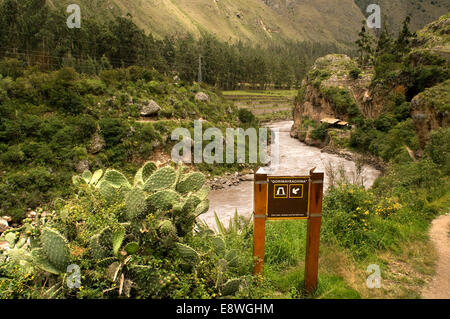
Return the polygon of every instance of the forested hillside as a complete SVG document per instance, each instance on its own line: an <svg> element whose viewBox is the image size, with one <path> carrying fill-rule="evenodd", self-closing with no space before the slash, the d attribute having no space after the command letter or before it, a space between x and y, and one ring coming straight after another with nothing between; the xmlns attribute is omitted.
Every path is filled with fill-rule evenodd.
<svg viewBox="0 0 450 319"><path fill-rule="evenodd" d="M68 29L66 25L67 14L62 9L54 10L45 4L46 0L4 0L0 6L0 23L1 31L0 56L5 57L17 58L30 65L38 65L42 70L56 69L62 66L71 66L80 72L93 74L104 64L108 63L115 67L135 65L154 68L161 73L171 77L178 75L182 80L193 81L198 80L199 60L201 56L203 80L209 84L228 89L235 88L244 83L262 88L269 84L287 87L300 84L308 68L317 57L327 53L341 51L336 43L303 42L271 43L262 48L252 43L226 43L208 32L197 38L188 34L181 37L166 36L160 39L155 38L152 33L147 34L136 25L130 17L117 16L110 19L98 19L96 15L89 18L83 16L83 27L79 29Z"/></svg>

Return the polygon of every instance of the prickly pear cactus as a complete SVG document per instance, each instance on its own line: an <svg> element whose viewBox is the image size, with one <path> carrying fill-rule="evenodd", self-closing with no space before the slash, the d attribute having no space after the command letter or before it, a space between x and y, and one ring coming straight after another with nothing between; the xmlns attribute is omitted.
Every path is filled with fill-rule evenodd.
<svg viewBox="0 0 450 319"><path fill-rule="evenodd" d="M93 236L90 242L90 249L93 257L97 260L101 260L111 256L113 253L113 233L112 228L108 227L104 229L98 234Z"/></svg>
<svg viewBox="0 0 450 319"><path fill-rule="evenodd" d="M131 188L131 186L127 179L121 172L114 170L107 170L104 175L103 180L107 182L116 188L124 187L127 188Z"/></svg>
<svg viewBox="0 0 450 319"><path fill-rule="evenodd" d="M242 280L238 278L236 279L231 279L226 282L223 287L222 291L222 295L227 296L231 296L236 294L240 289L242 282Z"/></svg>
<svg viewBox="0 0 450 319"><path fill-rule="evenodd" d="M89 183L89 184L94 185L96 185L99 181L101 178L103 174L103 170L99 169L100 170L95 171L91 178L90 182Z"/></svg>
<svg viewBox="0 0 450 319"><path fill-rule="evenodd" d="M81 176L84 180L86 183L90 183L92 176L92 175L91 171L87 170L83 172Z"/></svg>
<svg viewBox="0 0 450 319"><path fill-rule="evenodd" d="M158 226L158 233L163 237L176 235L176 229L170 220L164 220L160 222Z"/></svg>
<svg viewBox="0 0 450 319"><path fill-rule="evenodd" d="M181 258L183 258L186 262L193 263L197 262L198 261L200 257L198 253L194 249L187 245L180 243L176 243L176 247L177 251Z"/></svg>
<svg viewBox="0 0 450 319"><path fill-rule="evenodd" d="M194 215L197 217L201 215L206 213L209 209L209 200L205 199L207 200L204 200L196 207L194 211Z"/></svg>
<svg viewBox="0 0 450 319"><path fill-rule="evenodd" d="M202 173L196 172L189 174L185 177L180 180L177 185L176 188L177 191L182 194L186 194L190 192L195 192L201 189L204 184L206 180L205 176Z"/></svg>
<svg viewBox="0 0 450 319"><path fill-rule="evenodd" d="M132 220L139 219L142 217L144 217L148 207L146 200L146 193L139 188L134 188L126 195L125 202L128 220Z"/></svg>
<svg viewBox="0 0 450 319"><path fill-rule="evenodd" d="M175 169L169 166L167 166L157 170L148 178L143 187L144 190L148 192L153 192L170 188L175 183L176 179L176 173Z"/></svg>
<svg viewBox="0 0 450 319"><path fill-rule="evenodd" d="M148 179L157 169L157 167L155 163L153 162L148 162L144 164L144 166L140 169L142 169L141 174L143 182L145 183Z"/></svg>
<svg viewBox="0 0 450 319"><path fill-rule="evenodd" d="M173 191L169 190L165 190L153 194L148 197L146 202L149 207L156 211L167 211L169 210L180 201L180 195L177 193Z"/></svg>
<svg viewBox="0 0 450 319"><path fill-rule="evenodd" d="M170 220L164 220L159 223L158 228L158 232L160 239L160 243L161 247L168 249L172 248L177 242L179 240L177 236L177 230L176 228Z"/></svg>
<svg viewBox="0 0 450 319"><path fill-rule="evenodd" d="M64 272L69 263L69 250L68 246L67 241L60 233L55 230L49 228L45 228L42 232L41 239L43 253L44 253L48 260L54 267L62 272Z"/></svg>

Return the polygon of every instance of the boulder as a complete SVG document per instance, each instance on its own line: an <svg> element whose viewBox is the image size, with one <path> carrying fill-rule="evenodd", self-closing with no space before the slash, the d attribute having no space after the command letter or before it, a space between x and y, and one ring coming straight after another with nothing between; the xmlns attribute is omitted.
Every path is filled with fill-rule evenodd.
<svg viewBox="0 0 450 319"><path fill-rule="evenodd" d="M2 217L0 217L0 233L2 233L8 229L9 227L8 221Z"/></svg>
<svg viewBox="0 0 450 319"><path fill-rule="evenodd" d="M97 131L92 137L90 143L89 153L96 154L100 152L105 148L106 144L104 139Z"/></svg>
<svg viewBox="0 0 450 319"><path fill-rule="evenodd" d="M207 102L209 101L209 97L206 93L202 92L198 92L195 96L195 100L198 101L203 102Z"/></svg>
<svg viewBox="0 0 450 319"><path fill-rule="evenodd" d="M149 102L143 104L140 114L140 115L145 117L148 116L153 116L157 114L161 109L161 108L154 100L150 100Z"/></svg>
<svg viewBox="0 0 450 319"><path fill-rule="evenodd" d="M75 167L78 174L81 174L87 170L89 170L89 164L88 160L82 160L76 164Z"/></svg>

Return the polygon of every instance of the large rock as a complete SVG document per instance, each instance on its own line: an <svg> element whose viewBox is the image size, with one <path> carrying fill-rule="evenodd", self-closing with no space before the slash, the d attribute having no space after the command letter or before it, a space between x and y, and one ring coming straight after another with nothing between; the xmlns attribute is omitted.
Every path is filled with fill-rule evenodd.
<svg viewBox="0 0 450 319"><path fill-rule="evenodd" d="M0 217L0 233L2 233L8 229L9 227L8 221L2 217Z"/></svg>
<svg viewBox="0 0 450 319"><path fill-rule="evenodd" d="M76 164L75 167L78 174L81 174L87 170L89 170L89 161L87 160L82 160Z"/></svg>
<svg viewBox="0 0 450 319"><path fill-rule="evenodd" d="M89 153L96 154L100 152L105 148L106 144L104 139L97 131L92 137L90 143Z"/></svg>
<svg viewBox="0 0 450 319"><path fill-rule="evenodd" d="M339 54L332 54L318 59L308 74L307 78L303 81L302 86L293 111L294 123L291 132L291 137L297 137L301 140L312 145L322 145L322 142L308 138L309 133L307 128L303 124L305 117L315 122L318 126L323 118L334 118L348 121L350 116L348 111L351 103L355 104L363 116L367 118L377 118L382 111L383 104L376 101L369 91L371 80L373 75L371 70L360 70L359 76L355 78L353 71L358 69L358 65L356 61L345 55ZM340 105L345 97L349 101L344 105Z"/></svg>
<svg viewBox="0 0 450 319"><path fill-rule="evenodd" d="M202 92L198 92L195 96L195 100L198 101L203 102L207 102L209 101L209 97L206 93Z"/></svg>
<svg viewBox="0 0 450 319"><path fill-rule="evenodd" d="M140 114L140 115L145 117L148 116L153 116L157 114L161 109L161 107L153 100L148 101L150 102L144 103L144 105L142 107Z"/></svg>

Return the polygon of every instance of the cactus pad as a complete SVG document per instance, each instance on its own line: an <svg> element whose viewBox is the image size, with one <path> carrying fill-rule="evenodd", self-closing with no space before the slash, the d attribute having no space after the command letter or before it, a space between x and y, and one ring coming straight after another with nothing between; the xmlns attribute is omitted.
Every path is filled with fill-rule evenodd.
<svg viewBox="0 0 450 319"><path fill-rule="evenodd" d="M175 235L176 237L176 229L175 227L170 220L164 220L160 222L158 226L158 231L160 235L165 237L170 236L170 237Z"/></svg>
<svg viewBox="0 0 450 319"><path fill-rule="evenodd" d="M197 217L205 213L209 210L209 200L204 200L196 207L194 211L194 215Z"/></svg>
<svg viewBox="0 0 450 319"><path fill-rule="evenodd" d="M117 194L116 189L113 185L108 182L104 180L103 180L98 183L97 187L99 191L102 196L109 200L112 200L116 195Z"/></svg>
<svg viewBox="0 0 450 319"><path fill-rule="evenodd" d="M103 178L103 180L109 182L113 187L118 188L123 187L127 188L131 188L131 186L126 177L120 172L116 170L107 170Z"/></svg>
<svg viewBox="0 0 450 319"><path fill-rule="evenodd" d="M240 289L240 288L242 281L241 279L229 279L224 285L222 291L222 295L225 296L231 296L236 294Z"/></svg>
<svg viewBox="0 0 450 319"><path fill-rule="evenodd" d="M176 174L175 169L167 165L166 167L156 170L147 180L144 185L143 189L148 192L152 192L156 191L170 188L174 184L176 180Z"/></svg>
<svg viewBox="0 0 450 319"><path fill-rule="evenodd" d="M176 247L177 251L181 258L183 258L185 261L193 263L197 262L199 259L200 258L198 253L192 248L191 247L184 244L178 243L176 243Z"/></svg>
<svg viewBox="0 0 450 319"><path fill-rule="evenodd" d="M88 170L87 170L83 172L81 176L86 183L89 183L92 177L92 172Z"/></svg>
<svg viewBox="0 0 450 319"><path fill-rule="evenodd" d="M102 176L103 174L103 170L99 169L100 170L95 171L90 180L89 184L94 185L96 185Z"/></svg>
<svg viewBox="0 0 450 319"><path fill-rule="evenodd" d="M147 202L148 206L156 210L165 211L171 210L174 205L175 205L179 202L180 198L179 194L173 191L169 190L164 190L166 191L162 191L155 193L148 197Z"/></svg>
<svg viewBox="0 0 450 319"><path fill-rule="evenodd" d="M62 270L54 266L47 258L47 257L42 248L37 248L32 250L31 255L33 264L35 265L42 270L49 273L53 274L58 275L63 272L67 270L66 269Z"/></svg>
<svg viewBox="0 0 450 319"><path fill-rule="evenodd" d="M207 199L207 198L209 194L211 189L210 188L208 185L204 185L200 190L195 193L195 196L199 198L199 199L203 201L203 200Z"/></svg>
<svg viewBox="0 0 450 319"><path fill-rule="evenodd" d="M57 231L49 228L45 228L42 233L41 238L42 248L49 262L62 272L66 270L66 268L69 263L69 249L67 244L67 240Z"/></svg>
<svg viewBox="0 0 450 319"><path fill-rule="evenodd" d="M142 168L141 174L143 182L145 183L152 174L156 171L157 167L155 163L153 162L146 162Z"/></svg>
<svg viewBox="0 0 450 319"><path fill-rule="evenodd" d="M186 176L179 181L176 187L176 190L182 194L186 194L190 192L195 192L201 189L204 184L206 180L206 178L202 173L196 172L195 173L191 173Z"/></svg>
<svg viewBox="0 0 450 319"><path fill-rule="evenodd" d="M127 212L127 216L129 220L138 219L145 215L146 211L147 211L146 194L145 192L138 188L135 188L127 194L125 201L126 208Z"/></svg>

